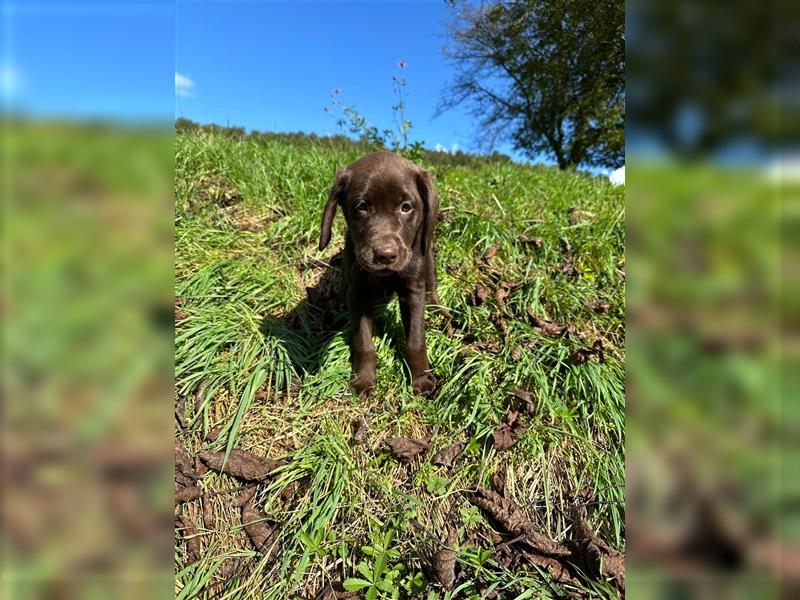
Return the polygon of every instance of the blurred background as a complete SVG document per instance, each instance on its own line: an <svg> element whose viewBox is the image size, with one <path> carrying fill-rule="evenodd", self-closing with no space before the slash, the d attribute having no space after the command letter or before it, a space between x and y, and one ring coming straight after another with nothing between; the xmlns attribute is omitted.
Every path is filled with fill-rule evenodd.
<svg viewBox="0 0 800 600"><path fill-rule="evenodd" d="M3 1L0 67L2 94L3 329L2 510L2 598L154 598L172 595L173 518L172 513L173 281L173 74L174 6L172 2L112 3Z"/></svg>
<svg viewBox="0 0 800 600"><path fill-rule="evenodd" d="M800 594L800 498L797 281L800 156L798 152L798 9L795 2L628 2L625 7L625 90L621 93L620 57L597 48L581 57L575 49L588 22L600 27L620 4L590 2L528 2L503 5L489 29L474 21L478 3L440 2L368 4L226 3L3 1L1 35L3 264L2 598L172 596L173 259L172 138L174 118L263 131L364 137L441 152L503 153L513 160L576 168L625 181L628 213L627 592L630 598L797 598ZM532 6L554 26L566 15L583 15L543 45L520 25ZM554 86L578 63L609 85L580 85L567 113L562 104L574 88ZM516 88L500 71L536 65ZM474 44L491 40L501 61L489 61Z"/></svg>
<svg viewBox="0 0 800 600"><path fill-rule="evenodd" d="M797 598L800 594L800 469L798 459L797 237L800 164L798 150L797 5L792 3L630 2L626 4L627 273L628 277L626 422L628 439L626 469L628 594L634 598Z"/></svg>

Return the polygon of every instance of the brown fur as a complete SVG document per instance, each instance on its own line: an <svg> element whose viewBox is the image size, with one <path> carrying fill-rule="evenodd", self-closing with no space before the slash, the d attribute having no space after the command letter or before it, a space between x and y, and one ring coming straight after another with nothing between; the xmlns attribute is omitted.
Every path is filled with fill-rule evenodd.
<svg viewBox="0 0 800 600"><path fill-rule="evenodd" d="M319 248L324 249L330 241L332 220L337 206L342 209L347 225L343 266L348 306L353 329L351 345L351 360L354 376L351 384L359 395L370 395L374 391L376 361L373 343L373 309L376 304L387 301L395 292L398 296L405 335L405 357L411 371L413 389L418 393L431 394L436 384L428 363L425 338L424 308L426 303L439 305L432 240L439 203L430 175L410 161L392 153L383 151L368 155L341 169L332 188L323 214Z"/></svg>

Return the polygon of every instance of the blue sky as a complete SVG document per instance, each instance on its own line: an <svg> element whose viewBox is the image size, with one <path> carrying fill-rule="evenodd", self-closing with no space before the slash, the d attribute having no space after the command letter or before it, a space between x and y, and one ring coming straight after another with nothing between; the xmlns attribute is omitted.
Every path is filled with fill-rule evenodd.
<svg viewBox="0 0 800 600"><path fill-rule="evenodd" d="M400 73L407 79L407 116L414 124L410 139L423 141L428 148L475 150L476 129L474 120L463 106L433 118L443 90L454 72L443 56L444 28L450 10L444 0L417 2L199 2L163 0L1 0L3 26L0 45L0 84L4 106L34 116L171 121L175 116L260 130L340 133L335 117L323 111L334 89L341 88L340 100L355 105L368 120L381 128L392 126L392 75ZM497 149L520 159L506 143ZM401 71L397 66L400 60L408 65ZM176 80L182 84L176 97Z"/></svg>
<svg viewBox="0 0 800 600"><path fill-rule="evenodd" d="M177 6L176 47L176 68L182 84L176 103L176 114L196 121L245 126L249 129L327 133L339 133L335 117L323 110L329 104L331 91L341 87L340 100L353 105L372 123L382 128L393 125L393 73L406 77L407 116L414 124L410 137L432 148L437 144L449 149L474 147L475 123L463 107L433 118L439 99L453 72L441 53L445 41L443 25L450 15L444 0L423 2L179 2ZM405 61L407 66L400 71L398 61Z"/></svg>
<svg viewBox="0 0 800 600"><path fill-rule="evenodd" d="M32 115L87 118L102 117L118 120L171 118L173 98L174 44L174 3L166 0L147 0L136 2L74 2L70 0L2 0L2 45L0 67L4 105Z"/></svg>

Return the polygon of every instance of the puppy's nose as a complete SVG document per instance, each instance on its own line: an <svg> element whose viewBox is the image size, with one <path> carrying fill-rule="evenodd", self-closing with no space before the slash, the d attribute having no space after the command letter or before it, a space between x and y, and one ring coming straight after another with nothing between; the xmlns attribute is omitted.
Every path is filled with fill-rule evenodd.
<svg viewBox="0 0 800 600"><path fill-rule="evenodd" d="M374 262L384 265L390 265L397 259L398 253L398 249L396 245L392 244L383 244L373 248L374 258Z"/></svg>

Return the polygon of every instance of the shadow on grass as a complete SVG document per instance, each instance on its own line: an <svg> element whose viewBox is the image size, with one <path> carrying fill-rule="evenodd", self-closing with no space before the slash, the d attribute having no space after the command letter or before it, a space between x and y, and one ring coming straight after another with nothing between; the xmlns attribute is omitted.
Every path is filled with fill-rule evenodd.
<svg viewBox="0 0 800 600"><path fill-rule="evenodd" d="M352 331L346 305L344 280L342 272L342 253L340 252L326 261L312 260L301 267L305 269L320 270L320 276L316 284L306 288L306 297L287 313L280 315L264 315L260 330L266 339L278 339L286 349L295 371L301 377L317 373L327 360L331 343L339 334L344 334L349 345ZM396 356L402 360L403 331L400 321L386 303L375 306L374 321L374 337L380 337L388 333L395 348Z"/></svg>

